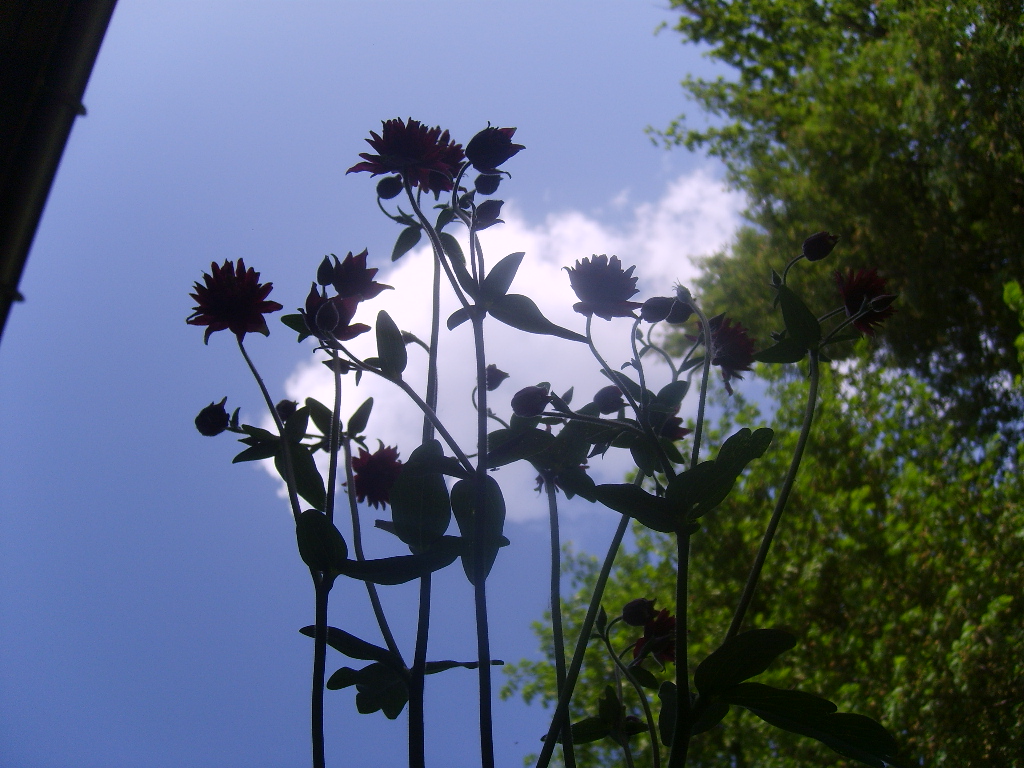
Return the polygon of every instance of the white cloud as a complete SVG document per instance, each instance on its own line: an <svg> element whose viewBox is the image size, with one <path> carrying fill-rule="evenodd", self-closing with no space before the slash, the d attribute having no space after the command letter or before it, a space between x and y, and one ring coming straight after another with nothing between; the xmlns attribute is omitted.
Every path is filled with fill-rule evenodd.
<svg viewBox="0 0 1024 768"><path fill-rule="evenodd" d="M585 319L570 308L576 300L563 267L591 254L617 254L625 266L636 264L641 292L636 299L669 294L674 282L690 283L696 273L690 257L712 253L727 242L737 227L743 199L702 170L671 182L661 200L636 206L633 220L623 227L612 227L580 212L553 214L540 224L527 223L510 200L501 212L506 223L480 234L488 266L514 251L527 253L510 291L529 295L551 321L582 333ZM510 413L509 399L520 387L548 380L559 394L574 385L578 403L587 401L594 392L607 383L585 345L552 337L523 334L488 318L486 325L488 360L512 375L499 389L489 395L491 407L504 418ZM355 320L373 325L374 313L386 310L401 328L429 340L431 255L425 246L405 255L394 267L380 273L378 278L396 288L361 306ZM442 324L439 415L462 445L474 445L475 418L470 401L475 363L471 327L467 322L449 333ZM375 404L366 434L398 447L405 458L419 441L422 415L393 384L366 375L356 388L351 374L343 378L343 414L350 414L366 397L373 396ZM532 471L522 462L497 473L506 495L509 520L526 520L546 514L543 502L532 493ZM329 405L334 400L331 373L317 361L298 366L286 382L287 397L300 401L311 396ZM616 368L629 357L629 322L595 320L595 338L608 363ZM410 344L407 380L420 392L424 387L425 352ZM593 468L603 481L616 481L627 470L627 460L610 456ZM351 341L348 348L360 356L376 354L373 332ZM458 307L450 289L443 291L442 319ZM649 373L657 381L657 365Z"/></svg>

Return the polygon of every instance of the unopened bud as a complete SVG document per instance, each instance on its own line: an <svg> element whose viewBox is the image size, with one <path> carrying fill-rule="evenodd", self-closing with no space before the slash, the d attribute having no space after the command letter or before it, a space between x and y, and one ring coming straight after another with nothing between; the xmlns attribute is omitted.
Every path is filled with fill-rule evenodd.
<svg viewBox="0 0 1024 768"><path fill-rule="evenodd" d="M502 179L501 174L480 174L475 181L475 188L478 193L482 195L490 195L496 192Z"/></svg>
<svg viewBox="0 0 1024 768"><path fill-rule="evenodd" d="M832 252L839 240L839 236L830 233L825 231L814 233L803 242L802 249L802 255L809 261L814 262L825 258Z"/></svg>
<svg viewBox="0 0 1024 768"><path fill-rule="evenodd" d="M485 383L487 391L494 391L503 381L509 377L509 374L499 369L494 363L487 365L485 372Z"/></svg>
<svg viewBox="0 0 1024 768"><path fill-rule="evenodd" d="M651 600L643 598L639 598L629 602L622 608L622 619L627 625L641 627L654 619L657 613L654 609L655 600Z"/></svg>
<svg viewBox="0 0 1024 768"><path fill-rule="evenodd" d="M377 185L376 190L378 197L382 199L391 199L399 195L405 189L401 176L389 176L380 180Z"/></svg>
<svg viewBox="0 0 1024 768"><path fill-rule="evenodd" d="M528 386L517 392L511 399L511 406L514 413L518 416L528 418L540 415L550 400L550 396L546 388L538 386Z"/></svg>
<svg viewBox="0 0 1024 768"><path fill-rule="evenodd" d="M291 400L283 399L276 404L275 409L278 415L282 421L287 421L296 411L298 406L297 402Z"/></svg>
<svg viewBox="0 0 1024 768"><path fill-rule="evenodd" d="M644 321L652 323L659 322L666 319L669 315L676 300L671 297L652 297L646 301L641 309L641 317Z"/></svg>
<svg viewBox="0 0 1024 768"><path fill-rule="evenodd" d="M215 436L225 431L229 426L230 418L225 408L226 397L218 403L213 403L201 410L195 419L195 425L200 434L207 436Z"/></svg>

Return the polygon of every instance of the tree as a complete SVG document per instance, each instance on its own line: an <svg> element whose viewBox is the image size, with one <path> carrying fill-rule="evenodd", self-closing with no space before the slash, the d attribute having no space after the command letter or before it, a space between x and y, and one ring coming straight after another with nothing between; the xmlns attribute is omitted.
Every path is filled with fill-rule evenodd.
<svg viewBox="0 0 1024 768"><path fill-rule="evenodd" d="M747 622L747 628L785 627L799 638L795 648L782 656L762 679L775 686L820 692L845 710L865 713L892 729L909 758L930 766L995 765L1024 766L1024 588L1024 502L1019 449L1008 451L995 440L966 442L956 426L935 415L933 392L912 377L859 366L846 374L833 374L825 385L808 451ZM691 564L691 665L721 643L769 512L769 502L789 460L801 416L803 383L777 381L770 392L777 443L747 473L722 507L702 520L703 530L694 536ZM785 734L734 708L721 725L693 739L692 765L779 768L836 765L836 756L813 741ZM603 602L611 617L635 597L656 598L660 607L671 607L675 567L673 549L663 537L637 531L634 548L620 555ZM553 677L550 653L544 662L520 661L506 690L549 701ZM592 642L576 718L592 713L612 671L609 661ZM717 440L742 425L762 425L765 419L758 407L734 397L727 407ZM588 555L575 555L567 569L577 587L592 583L599 564ZM622 758L612 745L600 742L581 755L580 765L618 765ZM568 627L579 627L583 606L574 595L563 602ZM637 764L649 765L642 735L636 741ZM550 648L548 625L536 624L544 648ZM627 700L631 714L642 714L635 698Z"/></svg>
<svg viewBox="0 0 1024 768"><path fill-rule="evenodd" d="M1018 0L977 0L955 3L933 0L671 0L681 15L675 28L685 40L710 46L708 56L734 69L735 77L709 80L687 76L682 85L702 108L716 118L708 129L692 128L682 116L660 135L668 143L703 149L725 161L730 182L748 194L751 228L741 233L732 251L706 260L701 281L706 303L723 306L764 338L769 330L759 309L771 289L748 278L797 254L803 237L822 228L843 236L836 254L842 267L878 267L900 294L900 324L882 335L897 364L918 373L936 388L960 424L986 433L997 426L1018 428L1024 402L1009 382L1020 369L1013 343L1019 327L1002 298L1002 285L1024 273L1024 4ZM800 286L814 304L813 286Z"/></svg>

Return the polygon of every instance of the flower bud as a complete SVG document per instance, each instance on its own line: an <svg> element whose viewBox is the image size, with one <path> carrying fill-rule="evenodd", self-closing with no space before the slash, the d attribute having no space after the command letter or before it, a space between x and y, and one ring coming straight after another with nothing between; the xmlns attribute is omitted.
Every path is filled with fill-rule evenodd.
<svg viewBox="0 0 1024 768"><path fill-rule="evenodd" d="M528 418L540 415L550 400L550 396L546 387L534 386L528 386L517 392L511 399L511 406L514 413L518 416Z"/></svg>
<svg viewBox="0 0 1024 768"><path fill-rule="evenodd" d="M474 186L477 192L482 195L490 195L496 192L502 179L501 174L481 174L476 178Z"/></svg>
<svg viewBox="0 0 1024 768"><path fill-rule="evenodd" d="M693 315L694 310L691 304L681 302L677 300L674 303L665 321L670 324L681 324L686 322Z"/></svg>
<svg viewBox="0 0 1024 768"><path fill-rule="evenodd" d="M377 185L376 190L378 197L385 200L395 198L405 189L401 176L389 176L380 180Z"/></svg>
<svg viewBox="0 0 1024 768"><path fill-rule="evenodd" d="M641 309L641 317L644 321L652 323L659 322L666 319L669 315L676 300L670 297L652 297L646 301Z"/></svg>
<svg viewBox="0 0 1024 768"><path fill-rule="evenodd" d="M629 602L622 608L622 619L627 625L641 627L654 619L657 614L654 608L655 600L651 600L643 598L639 598Z"/></svg>
<svg viewBox="0 0 1024 768"><path fill-rule="evenodd" d="M598 407L600 413L606 415L614 413L618 411L625 406L620 388L614 385L609 385L598 391L594 396L593 401Z"/></svg>
<svg viewBox="0 0 1024 768"><path fill-rule="evenodd" d="M325 256L318 268L316 277L317 283L323 286L331 285L334 279L334 275L335 267L332 263L329 256Z"/></svg>
<svg viewBox="0 0 1024 768"><path fill-rule="evenodd" d="M830 233L825 231L814 233L803 242L802 249L802 254L808 261L812 262L824 259L832 252L839 240L839 236Z"/></svg>
<svg viewBox="0 0 1024 768"><path fill-rule="evenodd" d="M476 209L476 217L475 228L478 232L502 221L498 218L504 201L500 200L493 199L482 202Z"/></svg>
<svg viewBox="0 0 1024 768"><path fill-rule="evenodd" d="M276 404L275 409L278 415L283 422L288 420L296 411L298 406L297 402L291 400L283 399Z"/></svg>
<svg viewBox="0 0 1024 768"><path fill-rule="evenodd" d="M465 149L465 156L475 169L482 172L492 171L523 149L524 145L512 144L512 138L517 128L498 128L489 126L480 131L470 140Z"/></svg>
<svg viewBox="0 0 1024 768"><path fill-rule="evenodd" d="M226 397L218 403L213 403L201 410L195 419L195 425L200 434L207 436L215 436L225 431L229 426L230 418L225 408Z"/></svg>
<svg viewBox="0 0 1024 768"><path fill-rule="evenodd" d="M499 369L494 363L487 365L485 372L485 382L487 391L494 391L505 379L509 377L509 374Z"/></svg>

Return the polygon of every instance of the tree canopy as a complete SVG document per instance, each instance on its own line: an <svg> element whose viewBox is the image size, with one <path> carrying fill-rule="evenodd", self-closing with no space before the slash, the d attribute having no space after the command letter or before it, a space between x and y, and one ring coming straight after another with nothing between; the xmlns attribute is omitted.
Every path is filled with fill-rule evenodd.
<svg viewBox="0 0 1024 768"><path fill-rule="evenodd" d="M977 0L953 3L936 0L671 0L680 17L675 28L685 40L709 46L708 56L734 69L734 76L709 80L687 76L682 86L714 120L710 128L693 128L682 116L661 134L667 143L703 149L725 161L730 181L748 194L750 229L741 233L731 252L707 259L701 281L706 303L723 307L764 338L769 330L759 309L771 290L754 277L798 254L803 237L822 229L842 235L835 257L839 267L878 267L900 297L899 318L881 336L898 365L914 371L932 384L960 425L983 431L1018 424L1023 400L1009 384L1020 369L1013 342L1020 329L1002 297L1003 284L1024 274L1024 4L1018 0ZM800 286L809 295L823 288Z"/></svg>
<svg viewBox="0 0 1024 768"><path fill-rule="evenodd" d="M928 766L1024 765L1024 570L1024 486L1018 451L1007 451L995 441L964 440L959 428L935 414L933 391L913 377L861 366L826 378L807 453L745 627L786 629L798 637L797 647L781 656L759 681L819 693L838 703L840 710L863 713L880 721L895 734L908 759ZM806 383L780 381L773 384L763 409L733 397L711 446L743 425L776 427L776 443L749 470L720 509L702 519L703 529L694 536L690 572L690 669L721 643L797 437ZM837 756L813 741L785 734L734 708L721 725L694 738L690 753L692 765L774 768L836 765ZM675 576L674 545L660 535L637 531L633 548L619 555L603 604L612 618L634 598L657 598L657 607L671 608ZM613 670L596 642L591 644L574 718L592 714ZM514 669L508 691L545 699L555 687L550 650L544 662L523 661ZM600 742L581 747L579 765L619 765L622 757L615 744ZM577 586L592 583L599 567L596 558L574 555L567 569ZM581 622L585 601L573 594L562 604L570 641ZM634 738L637 765L650 765L643 734ZM544 648L550 649L550 626L536 624ZM627 712L643 713L626 686ZM636 639L622 626L620 649ZM652 661L646 664L659 679L668 679Z"/></svg>

